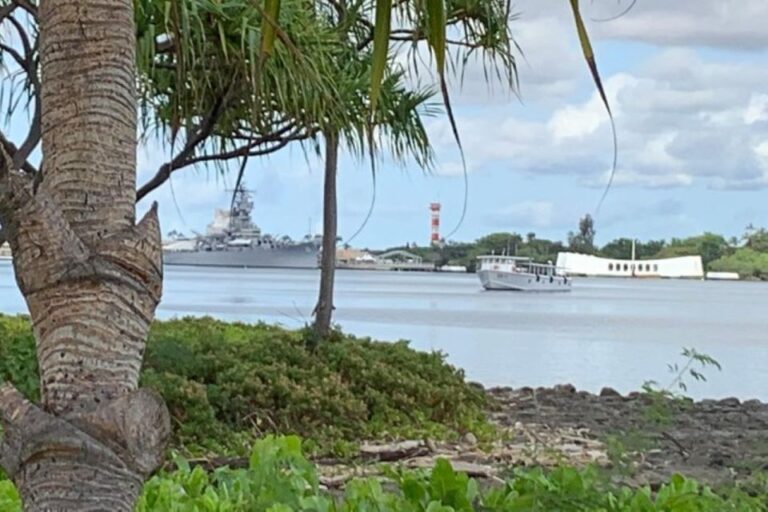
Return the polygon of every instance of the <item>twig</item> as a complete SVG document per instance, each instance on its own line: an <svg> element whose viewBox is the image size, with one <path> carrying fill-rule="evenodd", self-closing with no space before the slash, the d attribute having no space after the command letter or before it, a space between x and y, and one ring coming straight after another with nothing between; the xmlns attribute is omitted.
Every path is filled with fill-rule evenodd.
<svg viewBox="0 0 768 512"><path fill-rule="evenodd" d="M686 458L690 455L682 444L670 434L665 431L660 432L663 437L673 443L678 449L680 455Z"/></svg>

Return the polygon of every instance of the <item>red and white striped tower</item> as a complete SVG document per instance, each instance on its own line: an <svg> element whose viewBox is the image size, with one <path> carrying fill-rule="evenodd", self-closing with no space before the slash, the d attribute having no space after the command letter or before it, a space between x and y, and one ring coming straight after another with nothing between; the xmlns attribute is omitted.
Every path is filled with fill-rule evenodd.
<svg viewBox="0 0 768 512"><path fill-rule="evenodd" d="M440 241L439 227L440 223L440 217L441 203L430 203L431 221L431 235L430 239L431 245L439 245Z"/></svg>

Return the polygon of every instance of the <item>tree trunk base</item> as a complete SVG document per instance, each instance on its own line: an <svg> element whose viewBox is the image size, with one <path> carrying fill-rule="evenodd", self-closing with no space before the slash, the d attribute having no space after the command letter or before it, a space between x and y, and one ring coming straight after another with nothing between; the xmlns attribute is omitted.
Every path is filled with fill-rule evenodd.
<svg viewBox="0 0 768 512"><path fill-rule="evenodd" d="M59 511L88 511L131 512L139 495L144 479L159 467L163 459L164 449L171 432L169 414L160 396L144 389L124 395L92 412L58 417L45 412L27 400L11 386L4 386L0 391L0 405L5 433L0 457L3 467L18 487L26 512Z"/></svg>
<svg viewBox="0 0 768 512"><path fill-rule="evenodd" d="M25 466L23 471L14 479L22 499L25 512L79 512L88 511L131 512L142 488L143 478L125 468L116 467L103 460L82 455L63 456L58 457L50 456L45 459Z"/></svg>

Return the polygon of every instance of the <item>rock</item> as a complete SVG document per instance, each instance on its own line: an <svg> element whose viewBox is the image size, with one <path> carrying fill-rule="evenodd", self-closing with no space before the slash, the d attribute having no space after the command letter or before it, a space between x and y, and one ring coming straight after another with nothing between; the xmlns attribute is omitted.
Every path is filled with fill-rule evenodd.
<svg viewBox="0 0 768 512"><path fill-rule="evenodd" d="M601 441L613 436L632 441L632 433L639 432L644 436L638 446L627 452L628 462L647 483L654 485L667 479L674 472L690 475L710 484L738 481L750 476L746 468L768 468L768 446L765 442L765 432L768 428L768 404L753 400L737 399L667 402L668 409L661 411L669 422L660 428L649 414L655 404L654 397L642 392L630 392L621 399L612 399L616 394L609 387L594 395L576 390L570 385L562 385L555 388L537 388L534 394L519 389L503 394L504 402L493 413L499 413L499 425L506 430L503 446L490 448L490 452L478 459L469 462L505 467L512 465L555 465L564 463L578 466L591 463L608 464L607 450ZM463 453L447 454L448 459L463 458L470 449L462 445Z"/></svg>
<svg viewBox="0 0 768 512"><path fill-rule="evenodd" d="M387 462L395 461L427 453L429 449L422 441L404 441L403 442L388 444L371 444L365 443L360 446L360 455L365 459L372 459Z"/></svg>
<svg viewBox="0 0 768 512"><path fill-rule="evenodd" d="M465 446L472 447L476 446L478 442L477 438L472 432L468 432L463 436L462 437L461 441Z"/></svg>
<svg viewBox="0 0 768 512"><path fill-rule="evenodd" d="M491 466L462 461L453 461L452 465L455 471L465 473L471 477L489 478L495 474L495 469Z"/></svg>
<svg viewBox="0 0 768 512"><path fill-rule="evenodd" d="M469 476L475 478L489 478L495 475L496 471L493 466L458 460L450 460L453 469L458 472L465 473ZM412 468L424 469L425 468L432 468L436 465L436 460L432 458L417 458L408 461L408 466Z"/></svg>
<svg viewBox="0 0 768 512"><path fill-rule="evenodd" d="M561 385L557 385L554 387L554 391L567 394L572 394L576 392L576 387L571 384L563 384Z"/></svg>
<svg viewBox="0 0 768 512"><path fill-rule="evenodd" d="M621 394L614 389L609 387L603 387L600 392L599 396L603 398L621 398Z"/></svg>

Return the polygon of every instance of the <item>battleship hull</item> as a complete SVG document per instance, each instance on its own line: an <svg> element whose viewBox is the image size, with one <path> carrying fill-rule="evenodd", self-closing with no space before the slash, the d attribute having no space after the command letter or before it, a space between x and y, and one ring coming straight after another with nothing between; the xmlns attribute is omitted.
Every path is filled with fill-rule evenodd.
<svg viewBox="0 0 768 512"><path fill-rule="evenodd" d="M214 251L197 250L193 251L164 251L163 260L165 265L174 265L245 268L281 268L314 269L318 267L318 261L319 247L313 244L297 244L297 246L272 248L262 246Z"/></svg>

